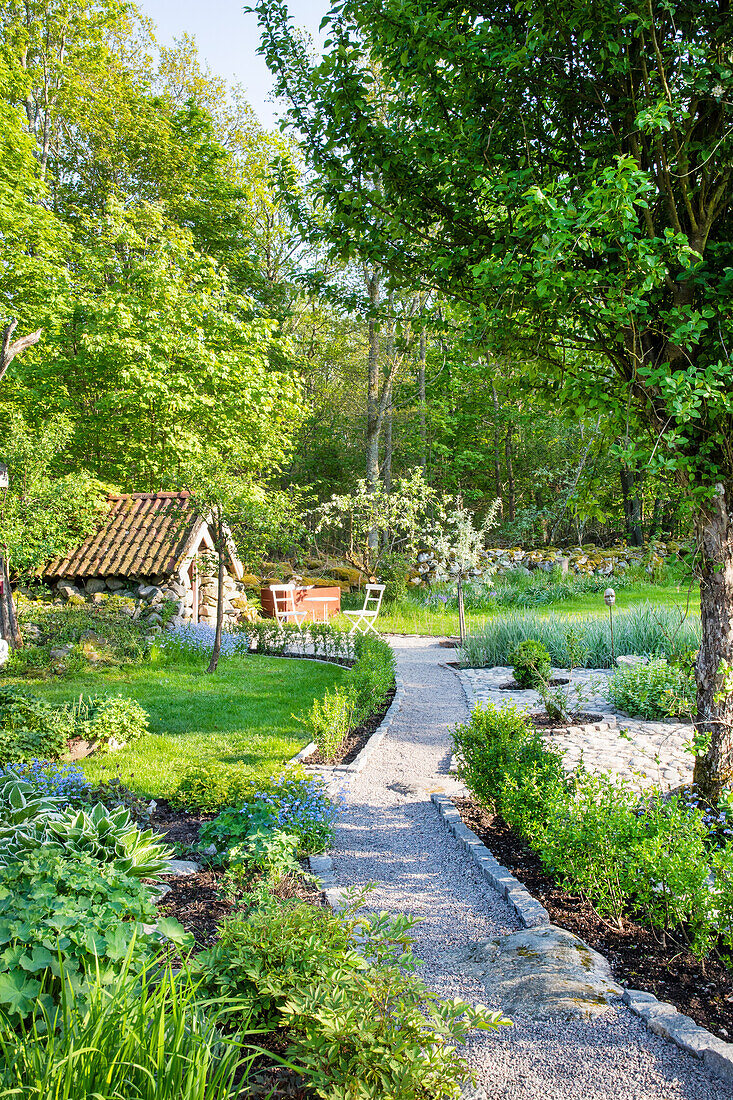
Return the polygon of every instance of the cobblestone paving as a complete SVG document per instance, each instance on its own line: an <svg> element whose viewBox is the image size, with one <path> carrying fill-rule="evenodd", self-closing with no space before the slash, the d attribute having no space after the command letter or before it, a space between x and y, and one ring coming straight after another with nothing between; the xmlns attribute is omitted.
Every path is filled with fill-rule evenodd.
<svg viewBox="0 0 733 1100"><path fill-rule="evenodd" d="M645 721L616 712L604 696L609 670L574 670L570 686L581 685L588 693L580 709L603 715L601 722L542 732L549 745L564 752L564 765L569 772L581 762L591 771L604 772L627 781L638 791L657 783L662 789L673 789L692 780L694 757L683 747L691 738L692 726L684 723ZM491 702L498 706L512 703L525 708L531 713L540 713L544 710L538 694L535 690L507 690L502 687L513 680L511 668L498 666L486 669L460 669L458 673L471 708L478 702ZM553 670L555 676L567 676L567 671Z"/></svg>

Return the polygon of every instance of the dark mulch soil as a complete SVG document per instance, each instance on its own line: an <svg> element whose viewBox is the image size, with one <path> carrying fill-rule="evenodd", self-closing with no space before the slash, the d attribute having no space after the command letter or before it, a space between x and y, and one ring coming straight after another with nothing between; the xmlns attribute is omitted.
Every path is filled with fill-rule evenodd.
<svg viewBox="0 0 733 1100"><path fill-rule="evenodd" d="M360 726L352 730L342 743L334 759L325 760L318 749L303 761L304 764L313 765L326 765L351 764L356 757L382 722L391 704L395 694L394 688L387 696L387 700L382 709L371 716Z"/></svg>
<svg viewBox="0 0 733 1100"><path fill-rule="evenodd" d="M178 846L179 850L193 850L197 845L201 828L204 823L212 820L216 815L212 813L191 812L175 809L166 800L161 800L156 803L156 808L150 820L150 826L162 833L169 844Z"/></svg>
<svg viewBox="0 0 733 1100"><path fill-rule="evenodd" d="M498 686L498 690L503 690L522 691L527 689L521 685L515 680L511 680ZM548 681L549 686L559 686L566 685L570 682L568 678L555 677Z"/></svg>
<svg viewBox="0 0 733 1100"><path fill-rule="evenodd" d="M566 719L553 719L544 713L539 713L530 715L532 723L536 729L566 729L571 726L600 722L606 720L608 716L599 713L583 712L575 712Z"/></svg>
<svg viewBox="0 0 733 1100"><path fill-rule="evenodd" d="M661 1000L670 1002L700 1025L729 1042L733 1036L733 972L716 959L696 960L685 947L628 920L621 931L602 919L587 900L562 888L545 872L539 859L500 817L491 814L471 799L456 799L457 807L465 824L477 834L495 856L545 907L554 923L574 933L609 959L616 979L620 984L651 992Z"/></svg>
<svg viewBox="0 0 733 1100"><path fill-rule="evenodd" d="M217 928L220 922L234 910L235 906L227 900L221 888L222 873L211 870L202 870L195 874L177 877L164 876L161 880L171 886L171 891L157 907L161 915L173 917L189 932L193 934L197 950L211 945L217 937Z"/></svg>
<svg viewBox="0 0 733 1100"><path fill-rule="evenodd" d="M217 868L202 868L198 873L182 876L162 876L161 880L170 886L171 890L158 907L161 914L174 917L193 935L198 949L202 949L215 941L218 924L238 907L236 902L226 898L223 886L223 872ZM173 809L166 801L160 801L151 820L151 825L164 835L169 844L176 844L177 850L185 858L202 859L196 848L202 825L216 815L191 813ZM295 898L317 905L323 904L322 894L310 878L289 874L272 890L280 899ZM253 888L258 880L253 876L248 888Z"/></svg>

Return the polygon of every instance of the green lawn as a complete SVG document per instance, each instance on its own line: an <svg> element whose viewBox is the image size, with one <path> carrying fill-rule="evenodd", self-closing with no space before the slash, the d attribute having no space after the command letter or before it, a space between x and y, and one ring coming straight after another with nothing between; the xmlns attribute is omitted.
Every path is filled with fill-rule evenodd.
<svg viewBox="0 0 733 1100"><path fill-rule="evenodd" d="M458 610L421 606L418 598L408 597L395 603L384 605L379 617L378 626L381 633L440 635L458 635ZM686 585L657 585L639 582L617 592L616 610L628 609L639 603L651 603L666 606L685 608L689 599L690 614L699 614L699 592L695 586L690 596ZM546 616L555 613L568 614L608 614L602 593L580 595L527 609ZM517 605L501 605L492 610L466 611L467 628L469 632L482 626L487 620L514 610L523 610ZM343 625L348 625L344 618Z"/></svg>
<svg viewBox="0 0 733 1100"><path fill-rule="evenodd" d="M122 781L147 797L167 797L175 788L182 771L196 764L242 764L268 771L281 764L306 744L305 730L291 717L310 707L311 701L339 681L345 671L337 666L304 661L251 656L223 658L216 673L207 675L203 657L197 663L159 662L77 674L55 680L24 682L34 693L54 703L67 702L84 695L97 693L122 694L136 698L150 715L150 735L113 754L95 755L82 762L84 770L92 781L119 773Z"/></svg>

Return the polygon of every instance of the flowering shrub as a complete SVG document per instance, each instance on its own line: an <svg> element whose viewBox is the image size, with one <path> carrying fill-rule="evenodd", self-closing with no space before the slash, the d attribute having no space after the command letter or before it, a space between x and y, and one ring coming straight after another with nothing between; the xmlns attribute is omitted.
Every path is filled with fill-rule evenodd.
<svg viewBox="0 0 733 1100"><path fill-rule="evenodd" d="M294 772L286 772L272 779L263 789L255 791L250 799L239 807L227 809L202 827L201 840L203 847L213 843L219 848L230 849L251 835L264 829L272 833L286 833L297 837L299 848L304 854L323 851L332 840L334 823L338 812L338 806L328 795L323 780Z"/></svg>
<svg viewBox="0 0 733 1100"><path fill-rule="evenodd" d="M59 798L61 806L79 806L90 801L92 788L78 764L41 760L33 760L27 763L14 765L12 769L13 774L22 778L33 787L34 792L44 797ZM0 769L0 776L9 775L9 769Z"/></svg>
<svg viewBox="0 0 733 1100"><path fill-rule="evenodd" d="M179 626L173 631L167 632L160 637L157 643L161 652L180 658L203 655L209 655L213 648L216 628L203 623L187 623ZM249 649L249 643L246 634L232 632L225 629L222 633L221 646L221 656L229 656L238 653L246 653Z"/></svg>

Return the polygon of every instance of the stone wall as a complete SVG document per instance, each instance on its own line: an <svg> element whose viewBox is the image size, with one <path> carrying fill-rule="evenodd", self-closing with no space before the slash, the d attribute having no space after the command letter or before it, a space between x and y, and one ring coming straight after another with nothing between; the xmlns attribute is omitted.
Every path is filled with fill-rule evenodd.
<svg viewBox="0 0 733 1100"><path fill-rule="evenodd" d="M482 553L483 566L474 571L473 575L477 580L486 573L487 577L513 573L528 574L534 570L549 571L556 569L565 574L613 576L633 567L641 567L651 574L655 568L677 559L688 548L686 543L656 541L643 547L628 546L624 544L604 549L591 544L569 549L550 547L529 550L521 547L487 549ZM408 586L415 588L431 583L439 569L440 563L434 551L427 549L418 553L416 563L408 578Z"/></svg>
<svg viewBox="0 0 733 1100"><path fill-rule="evenodd" d="M183 575L146 577L139 576L80 579L64 579L54 585L55 595L69 602L101 604L113 599L119 610L148 625L151 633L160 633L164 626L173 629L193 619L194 595L188 575L185 571ZM224 582L224 622L231 624L240 621L251 621L257 614L247 600L245 586L225 571ZM216 573L212 573L205 563L201 561L199 580L199 622L215 626L218 584ZM166 601L173 601L172 609Z"/></svg>

